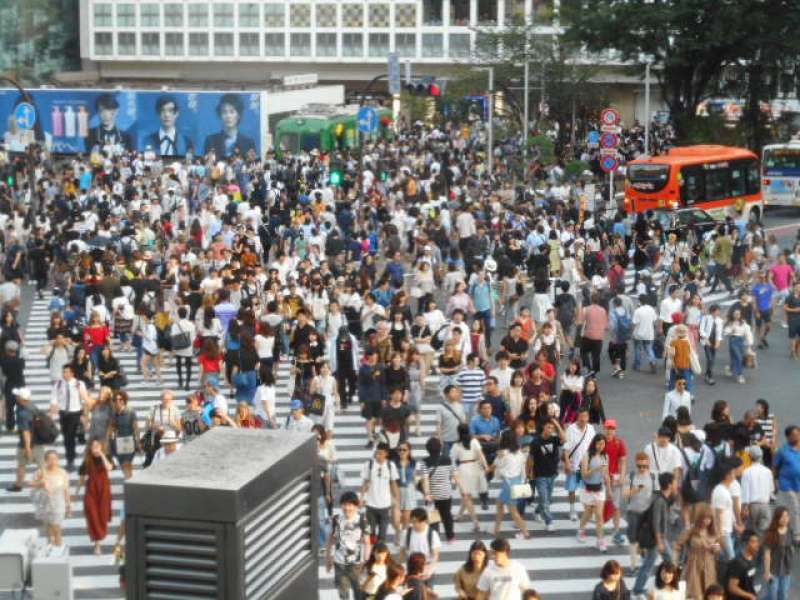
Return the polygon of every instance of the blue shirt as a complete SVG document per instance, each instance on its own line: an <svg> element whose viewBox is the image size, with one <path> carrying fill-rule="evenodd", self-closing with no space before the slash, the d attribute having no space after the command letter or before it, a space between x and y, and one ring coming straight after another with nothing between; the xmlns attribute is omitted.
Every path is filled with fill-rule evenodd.
<svg viewBox="0 0 800 600"><path fill-rule="evenodd" d="M492 309L492 287L490 282L487 281L483 283L476 283L472 288L471 293L476 310L480 312L488 311Z"/></svg>
<svg viewBox="0 0 800 600"><path fill-rule="evenodd" d="M488 435L497 436L501 429L499 420L493 416L486 420L482 415L475 415L470 422L470 433L473 435Z"/></svg>
<svg viewBox="0 0 800 600"><path fill-rule="evenodd" d="M772 283L758 283L753 288L753 293L756 300L757 306L760 311L764 311L769 310L772 306L773 297L776 289Z"/></svg>
<svg viewBox="0 0 800 600"><path fill-rule="evenodd" d="M84 171L80 178L80 190L88 190L91 186L93 177L91 171Z"/></svg>
<svg viewBox="0 0 800 600"><path fill-rule="evenodd" d="M800 492L800 450L785 444L777 453L774 464L778 471L778 487L779 491L783 491Z"/></svg>

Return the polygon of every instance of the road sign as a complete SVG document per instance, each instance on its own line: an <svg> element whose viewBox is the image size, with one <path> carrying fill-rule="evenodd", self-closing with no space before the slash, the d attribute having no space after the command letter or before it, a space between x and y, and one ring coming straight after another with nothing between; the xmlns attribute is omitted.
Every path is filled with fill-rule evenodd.
<svg viewBox="0 0 800 600"><path fill-rule="evenodd" d="M358 113L358 128L360 132L369 134L376 131L378 127L378 113L373 107L361 107Z"/></svg>
<svg viewBox="0 0 800 600"><path fill-rule="evenodd" d="M16 106L14 116L17 126L23 129L32 129L36 122L36 112L34 107L29 103L23 102Z"/></svg>
<svg viewBox="0 0 800 600"><path fill-rule="evenodd" d="M606 155L614 156L618 156L617 148L615 147L613 148L600 148L600 152L599 152L601 156L608 156Z"/></svg>
<svg viewBox="0 0 800 600"><path fill-rule="evenodd" d="M601 134L597 131L590 131L587 137L588 144L592 144L596 145L600 143Z"/></svg>
<svg viewBox="0 0 800 600"><path fill-rule="evenodd" d="M621 116L618 110L611 108L605 108L601 113L600 120L602 125L612 126L613 125L619 125L621 121Z"/></svg>
<svg viewBox="0 0 800 600"><path fill-rule="evenodd" d="M600 143L601 148L611 149L616 148L619 144L619 136L613 133L604 133L600 138Z"/></svg>
<svg viewBox="0 0 800 600"><path fill-rule="evenodd" d="M622 134L622 127L614 125L602 125L600 129L604 133L610 133L618 135Z"/></svg>
<svg viewBox="0 0 800 600"><path fill-rule="evenodd" d="M603 156L600 161L600 167L604 172L609 173L615 171L618 167L620 163L618 159L614 156Z"/></svg>
<svg viewBox="0 0 800 600"><path fill-rule="evenodd" d="M401 93L401 81L399 57L397 53L390 53L388 56L388 73L389 93L392 95L397 95Z"/></svg>

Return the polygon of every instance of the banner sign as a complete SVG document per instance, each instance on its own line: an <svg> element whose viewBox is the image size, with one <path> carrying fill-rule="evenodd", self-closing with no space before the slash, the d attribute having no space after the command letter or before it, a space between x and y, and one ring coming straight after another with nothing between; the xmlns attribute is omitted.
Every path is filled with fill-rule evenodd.
<svg viewBox="0 0 800 600"><path fill-rule="evenodd" d="M20 126L19 113L26 104L17 90L0 90L0 113L6 118L0 119L0 135L7 150L21 152L34 140L57 153L87 153L96 148L106 148L115 151L150 151L162 156L204 155L213 150L218 158L232 156L237 150L244 156L252 149L260 157L264 151L262 139L262 105L266 100L264 92L237 92L110 90L48 90L30 90L35 110L31 128Z"/></svg>

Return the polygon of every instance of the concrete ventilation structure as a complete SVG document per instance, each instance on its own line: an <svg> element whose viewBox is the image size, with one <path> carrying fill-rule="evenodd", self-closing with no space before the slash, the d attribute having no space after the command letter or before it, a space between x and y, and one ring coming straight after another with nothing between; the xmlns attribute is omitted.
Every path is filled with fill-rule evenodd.
<svg viewBox="0 0 800 600"><path fill-rule="evenodd" d="M319 494L316 444L312 435L273 431L215 428L152 467L138 473L125 484L127 537L126 558L127 594L128 600L161 599L257 600L312 599L318 596L318 542L317 501Z"/></svg>

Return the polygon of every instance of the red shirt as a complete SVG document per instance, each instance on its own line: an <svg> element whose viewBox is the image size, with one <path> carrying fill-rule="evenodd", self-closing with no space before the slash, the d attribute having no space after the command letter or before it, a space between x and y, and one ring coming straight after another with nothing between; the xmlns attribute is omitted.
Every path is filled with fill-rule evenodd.
<svg viewBox="0 0 800 600"><path fill-rule="evenodd" d="M627 456L627 449L624 440L616 436L613 440L606 440L606 453L608 457L609 475L620 474L620 463L622 458Z"/></svg>
<svg viewBox="0 0 800 600"><path fill-rule="evenodd" d="M84 331L84 337L86 340L90 351L99 346L102 346L106 344L110 336L109 326L103 325L101 326L95 326L87 327Z"/></svg>
<svg viewBox="0 0 800 600"><path fill-rule="evenodd" d="M202 354L197 358L204 372L209 373L219 373L221 366L220 368L221 358L212 358L207 355Z"/></svg>

